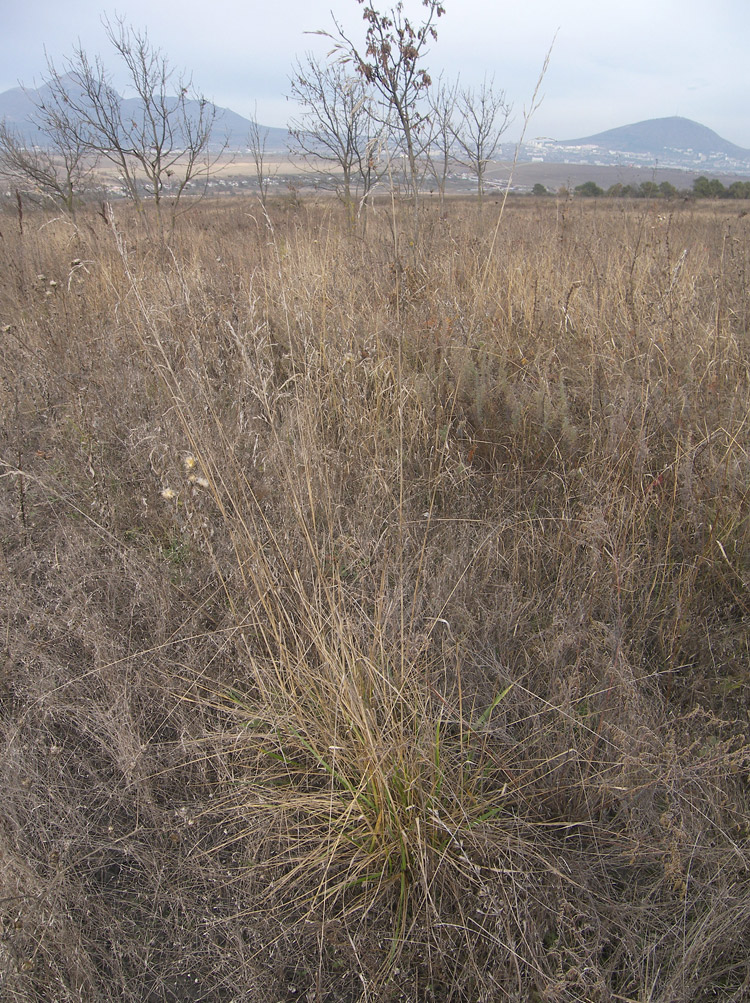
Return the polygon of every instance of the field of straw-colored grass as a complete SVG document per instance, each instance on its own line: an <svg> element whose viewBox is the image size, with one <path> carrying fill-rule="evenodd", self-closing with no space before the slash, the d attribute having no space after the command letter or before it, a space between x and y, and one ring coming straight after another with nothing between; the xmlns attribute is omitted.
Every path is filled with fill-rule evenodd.
<svg viewBox="0 0 750 1003"><path fill-rule="evenodd" d="M750 572L750 217L733 205L510 200L504 208L457 202L425 210L416 231L408 209L382 204L355 232L334 203L207 201L179 220L169 247L149 235L148 219L121 205L71 221L36 212L0 214L0 987L4 1001L254 1001L633 1001L655 1003L745 1000L750 996L749 590Z"/></svg>

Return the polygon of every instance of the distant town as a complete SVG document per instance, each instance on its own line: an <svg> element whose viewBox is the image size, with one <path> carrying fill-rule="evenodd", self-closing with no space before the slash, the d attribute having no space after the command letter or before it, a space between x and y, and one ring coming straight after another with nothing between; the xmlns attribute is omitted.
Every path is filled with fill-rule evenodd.
<svg viewBox="0 0 750 1003"><path fill-rule="evenodd" d="M721 151L705 152L688 147L681 149L664 149L657 152L642 152L611 149L592 143L572 145L545 139L540 139L522 144L519 160L532 163L562 163L582 165L617 167L661 168L693 171L700 170L707 173L732 174L750 176L750 160L731 156ZM503 156L513 158L515 147L510 144L503 144Z"/></svg>

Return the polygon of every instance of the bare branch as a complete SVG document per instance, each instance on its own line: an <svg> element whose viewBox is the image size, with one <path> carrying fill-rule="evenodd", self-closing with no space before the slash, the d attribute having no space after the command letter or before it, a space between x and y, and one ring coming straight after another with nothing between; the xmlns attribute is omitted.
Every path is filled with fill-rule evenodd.
<svg viewBox="0 0 750 1003"><path fill-rule="evenodd" d="M259 193L264 212L267 207L267 197L270 180L267 169L266 152L269 130L258 123L257 106L249 129L247 140L250 151L254 161L256 177L259 187Z"/></svg>
<svg viewBox="0 0 750 1003"><path fill-rule="evenodd" d="M450 166L455 157L455 113L458 94L458 82L445 83L441 77L429 95L429 112L430 128L426 151L428 171L434 179L442 200L444 198Z"/></svg>
<svg viewBox="0 0 750 1003"><path fill-rule="evenodd" d="M477 92L472 89L462 90L458 98L460 120L454 133L460 152L459 161L471 169L477 179L477 188L480 203L484 193L484 180L487 167L497 151L501 138L510 123L512 107L507 101L504 91L494 89L494 79L485 78Z"/></svg>
<svg viewBox="0 0 750 1003"><path fill-rule="evenodd" d="M4 121L0 123L0 174L32 198L49 199L74 216L77 203L86 192L95 189L93 178L96 162L78 142L53 109L38 106L33 121L47 143L43 146L31 143Z"/></svg>
<svg viewBox="0 0 750 1003"><path fill-rule="evenodd" d="M408 165L408 178L416 204L420 177L418 135L426 120L426 114L421 111L420 103L431 83L431 78L421 63L428 52L429 43L437 38L436 22L444 13L444 8L438 0L422 0L427 13L423 21L415 26L404 13L402 1L384 14L367 5L362 11L366 25L364 46L358 46L348 37L339 23L334 20L337 35L331 36L340 48L340 58L350 63L380 97L382 122L395 118L398 124ZM357 0L362 5L366 0Z"/></svg>
<svg viewBox="0 0 750 1003"><path fill-rule="evenodd" d="M297 62L291 81L291 95L302 107L301 116L291 119L289 127L294 144L292 152L297 153L317 172L323 185L329 185L335 189L353 216L356 203L364 204L384 171L378 152L384 140L384 127L374 119L370 90L360 75L348 75L341 61L322 64L309 53L303 63Z"/></svg>
<svg viewBox="0 0 750 1003"><path fill-rule="evenodd" d="M169 199L173 223L178 204L186 189L197 180L206 179L226 146L212 147L211 142L216 113L215 107L193 89L191 80L175 73L165 55L150 42L147 33L134 30L120 17L113 21L103 18L108 40L124 65L134 97L123 98L113 86L110 75L99 57L90 58L79 43L60 71L48 60L49 76L46 89L50 106L56 113L64 113L70 145L83 150L90 158L107 160L117 168L119 180L128 196L138 205L144 196L154 199L160 221L162 200Z"/></svg>

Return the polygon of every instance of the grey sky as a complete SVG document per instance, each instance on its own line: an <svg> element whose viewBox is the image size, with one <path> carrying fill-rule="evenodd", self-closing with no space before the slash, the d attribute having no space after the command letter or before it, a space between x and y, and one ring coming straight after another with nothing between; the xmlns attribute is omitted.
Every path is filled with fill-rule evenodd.
<svg viewBox="0 0 750 1003"><path fill-rule="evenodd" d="M734 143L750 149L750 77L747 47L750 40L750 0L598 0L443 0L446 10L426 64L432 74L460 75L465 84L478 84L486 73L505 91L516 112L508 137L515 139L548 48L558 32L543 88L544 100L529 126L528 135L573 138L648 118L681 115L704 124ZM324 55L331 45L305 32L332 28L331 9L355 37L362 38L361 7L353 0L147 0L120 0L114 7L94 5L88 0L0 0L0 90L41 81L45 67L45 50L58 62L79 38L87 51L110 59L100 21L102 11L121 14L135 27L148 29L151 40L162 47L175 67L189 69L198 88L217 103L252 118L257 103L258 120L267 125L283 126L294 109L285 98L292 60L309 49ZM419 0L405 0L406 11L420 16Z"/></svg>

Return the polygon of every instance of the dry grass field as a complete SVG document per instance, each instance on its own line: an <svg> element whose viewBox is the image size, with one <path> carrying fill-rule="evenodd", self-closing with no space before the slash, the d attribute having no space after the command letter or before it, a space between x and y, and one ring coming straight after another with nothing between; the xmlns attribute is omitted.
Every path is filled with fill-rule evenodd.
<svg viewBox="0 0 750 1003"><path fill-rule="evenodd" d="M180 220L168 247L124 204L71 221L34 212L0 214L0 997L18 1003L357 1001L683 1003L750 998L750 598L750 217L738 205L512 199L504 206L429 205L415 230L406 208L378 205L364 233L351 231L336 203L257 201L205 201Z"/></svg>

